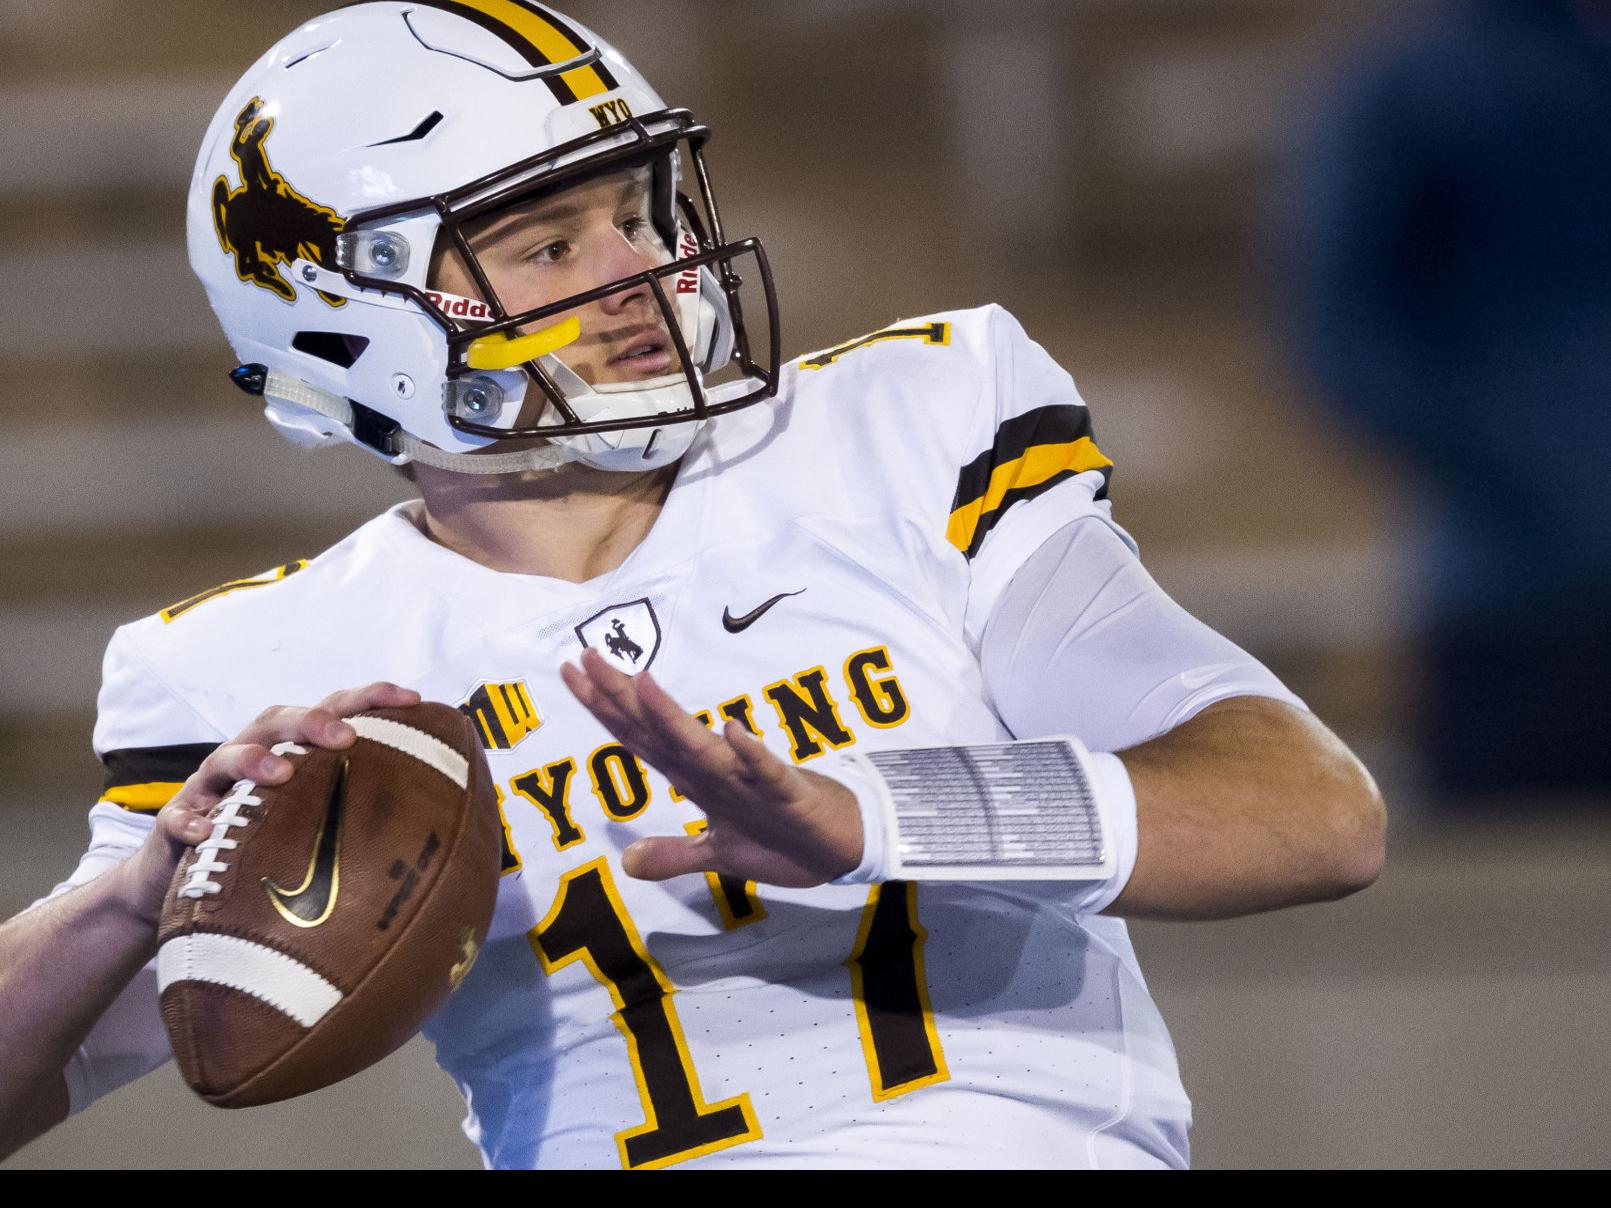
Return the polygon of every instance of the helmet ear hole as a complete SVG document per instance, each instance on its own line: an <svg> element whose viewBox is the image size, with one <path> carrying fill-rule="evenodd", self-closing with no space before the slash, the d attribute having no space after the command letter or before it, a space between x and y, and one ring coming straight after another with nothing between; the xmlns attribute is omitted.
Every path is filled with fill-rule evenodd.
<svg viewBox="0 0 1611 1208"><path fill-rule="evenodd" d="M365 351L370 343L369 338L332 332L304 331L296 333L292 341L292 349L325 361L344 369L350 368Z"/></svg>

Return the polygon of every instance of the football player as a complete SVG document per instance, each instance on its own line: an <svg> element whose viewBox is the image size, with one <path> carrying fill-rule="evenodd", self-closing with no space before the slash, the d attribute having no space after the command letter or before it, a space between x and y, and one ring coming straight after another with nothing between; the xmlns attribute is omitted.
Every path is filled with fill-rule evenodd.
<svg viewBox="0 0 1611 1208"><path fill-rule="evenodd" d="M353 6L294 32L251 68L216 114L190 193L190 257L241 362L234 379L301 445L353 444L406 470L420 494L313 559L207 591L120 630L108 650L95 742L107 772L90 854L56 896L0 929L0 1115L12 1145L167 1059L150 950L166 874L230 778L284 779L274 742L350 742L338 718L366 705L429 698L457 702L478 725L501 796L507 844L494 929L475 969L425 1031L470 1109L465 1128L491 1166L1184 1166L1190 1113L1170 1042L1130 947L1122 917L1214 918L1340 896L1370 883L1382 862L1383 806L1366 771L1264 667L1170 603L1142 568L1107 499L1110 469L1071 379L998 307L926 316L784 363L763 245L726 234L703 155L709 132L592 32L529 0L414 0ZM70 942L74 978L50 970Z"/></svg>

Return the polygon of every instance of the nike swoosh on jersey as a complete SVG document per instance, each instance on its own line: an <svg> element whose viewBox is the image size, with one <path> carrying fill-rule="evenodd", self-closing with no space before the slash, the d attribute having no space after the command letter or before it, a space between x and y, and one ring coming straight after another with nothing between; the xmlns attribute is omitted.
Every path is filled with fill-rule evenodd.
<svg viewBox="0 0 1611 1208"><path fill-rule="evenodd" d="M766 613L782 601L803 594L805 588L794 592L778 594L744 616L736 618L732 616L730 609L724 607L723 622L724 627L730 634L740 634L760 620Z"/></svg>
<svg viewBox="0 0 1611 1208"><path fill-rule="evenodd" d="M285 889L266 876L260 879L272 905L285 920L298 927L309 928L319 926L331 916L339 890L340 827L348 762L344 758L337 773L315 848L302 884L291 890Z"/></svg>

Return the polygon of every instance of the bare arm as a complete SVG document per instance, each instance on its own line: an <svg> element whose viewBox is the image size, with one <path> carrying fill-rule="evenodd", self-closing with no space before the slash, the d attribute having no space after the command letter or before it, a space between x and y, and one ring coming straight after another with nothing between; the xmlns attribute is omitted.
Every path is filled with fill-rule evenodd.
<svg viewBox="0 0 1611 1208"><path fill-rule="evenodd" d="M169 843L166 834L157 831L136 856L93 881L0 925L0 1155L8 1154L60 1122L68 1115L68 1094L62 1072L95 1023L155 952L155 904L139 890L137 863L156 871Z"/></svg>
<svg viewBox="0 0 1611 1208"><path fill-rule="evenodd" d="M1280 701L1244 696L1216 704L1163 736L1119 754L1135 787L1139 829L1138 862L1125 890L1106 913L1130 917L1184 920L1216 919L1343 897L1374 882L1385 858L1385 808L1372 778L1346 746L1312 715Z"/></svg>
<svg viewBox="0 0 1611 1208"><path fill-rule="evenodd" d="M1121 754L1137 796L1139 852L1128 886L1106 913L1168 919L1216 919L1344 896L1373 882L1383 862L1384 808L1370 775L1327 729L1303 710L1276 700L1244 697L1219 702L1168 733ZM698 836L641 839L626 850L623 864L630 875L657 880L704 870L780 885L804 886L825 883L857 867L865 838L856 796L836 780L787 764L733 722L717 738L690 717L647 673L630 679L588 650L579 668L564 668L565 681L586 707L619 739L679 785L710 816L709 828Z"/></svg>
<svg viewBox="0 0 1611 1208"><path fill-rule="evenodd" d="M63 1072L98 1020L156 951L156 934L163 901L183 850L211 833L206 814L237 780L247 778L269 785L283 783L293 772L290 761L272 754L269 747L286 741L341 749L357 737L339 718L374 707L417 703L418 694L386 683L332 695L314 709L274 709L263 714L233 742L219 747L163 810L146 841L129 857L89 883L49 901L0 925L0 1158L65 1120L69 1104Z"/></svg>

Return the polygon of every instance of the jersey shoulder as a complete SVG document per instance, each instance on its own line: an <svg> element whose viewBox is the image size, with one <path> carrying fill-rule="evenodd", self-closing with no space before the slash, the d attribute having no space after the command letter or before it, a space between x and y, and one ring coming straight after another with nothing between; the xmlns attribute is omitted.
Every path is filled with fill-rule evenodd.
<svg viewBox="0 0 1611 1208"><path fill-rule="evenodd" d="M1028 340L1021 327L1006 309L991 304L977 309L945 311L900 321L799 358L787 365L784 390L787 396L838 398L843 406L872 421L898 410L902 401L921 406L933 417L964 418L996 385L995 369L1003 350L1009 350L1017 339ZM879 391L878 403L869 407L861 393L869 388Z"/></svg>
<svg viewBox="0 0 1611 1208"><path fill-rule="evenodd" d="M226 647L239 656L273 646L280 632L294 627L300 635L314 640L344 628L349 618L343 615L357 604L349 587L355 578L369 578L389 561L380 532L392 517L390 513L369 522L324 552L263 571L227 580L185 597L121 629L152 659L165 663L210 659Z"/></svg>
<svg viewBox="0 0 1611 1208"><path fill-rule="evenodd" d="M385 522L395 522L390 512L365 525L321 555L230 580L188 596L117 630L105 653L95 741L97 751L214 743L236 732L239 722L272 703L308 703L322 695L317 668L328 667L337 675L360 671L375 611L396 605L386 584L396 579L396 557L380 535ZM352 590L357 580L365 583L365 591Z"/></svg>
<svg viewBox="0 0 1611 1208"><path fill-rule="evenodd" d="M804 374L820 374L828 369L852 368L871 374L898 364L919 364L932 359L915 357L924 350L948 349L947 361L955 366L959 357L981 363L989 359L996 326L1017 326L1016 321L1005 308L992 304L977 308L943 311L903 320L796 359L790 368Z"/></svg>
<svg viewBox="0 0 1611 1208"><path fill-rule="evenodd" d="M802 480L801 493L813 507L838 506L866 514L900 512L928 518L937 535L971 560L1005 511L1077 478L1088 497L1103 500L1112 463L1095 444L1089 413L1071 377L1005 308L993 304L979 309L944 311L904 321L792 361L786 372L770 440L773 450L769 487Z"/></svg>
<svg viewBox="0 0 1611 1208"><path fill-rule="evenodd" d="M841 431L875 441L892 440L925 448L942 460L974 459L993 443L1000 426L1013 421L1022 429L1025 416L1034 415L1049 431L1054 415L1066 421L1065 426L1088 427L1086 408L1071 376L1004 307L991 305L975 309L941 312L900 322L791 363L785 394L797 408L818 415Z"/></svg>

